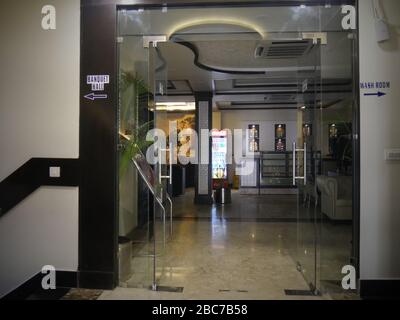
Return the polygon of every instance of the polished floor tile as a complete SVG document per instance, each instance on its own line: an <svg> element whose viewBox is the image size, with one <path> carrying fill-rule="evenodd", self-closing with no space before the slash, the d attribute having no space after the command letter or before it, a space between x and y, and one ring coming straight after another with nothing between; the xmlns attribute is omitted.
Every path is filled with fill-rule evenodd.
<svg viewBox="0 0 400 320"><path fill-rule="evenodd" d="M146 255L153 253L153 244L135 244L131 278L114 291L105 291L99 299L214 299L218 300L231 299L265 300L304 299L338 299L352 297L344 294L339 290L334 295L326 294L318 297L285 295L285 289L296 290L309 290L309 282L314 281L315 258L314 239L315 225L308 221L298 224L291 220L297 213L297 196L246 196L235 194L231 205L222 206L194 206L192 194L189 192L184 196L175 200L175 219L173 237L167 241L165 249L162 242L162 224L158 220L156 231L156 279L159 286L174 288L183 288L183 293L167 292L153 292L148 289L152 283L154 259ZM347 257L343 250L349 239L344 235L348 233L348 226L332 226L327 221L323 225L326 256L322 269L331 287L339 274L338 269L346 261ZM296 269L298 260L302 263L303 274Z"/></svg>

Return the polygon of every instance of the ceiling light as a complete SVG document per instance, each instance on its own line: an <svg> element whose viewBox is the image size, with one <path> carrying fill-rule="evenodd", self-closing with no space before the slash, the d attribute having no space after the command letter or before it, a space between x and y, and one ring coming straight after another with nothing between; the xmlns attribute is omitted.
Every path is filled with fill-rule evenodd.
<svg viewBox="0 0 400 320"><path fill-rule="evenodd" d="M157 102L156 105L159 106L185 106L188 104L185 102Z"/></svg>
<svg viewBox="0 0 400 320"><path fill-rule="evenodd" d="M156 102L156 107L157 111L169 111L167 112L176 111L193 111L197 108L195 102L158 102L157 104Z"/></svg>

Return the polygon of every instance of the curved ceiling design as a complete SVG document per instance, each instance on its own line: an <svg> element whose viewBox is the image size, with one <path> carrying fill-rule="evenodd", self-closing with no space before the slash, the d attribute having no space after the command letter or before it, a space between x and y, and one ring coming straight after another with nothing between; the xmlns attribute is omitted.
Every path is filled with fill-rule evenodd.
<svg viewBox="0 0 400 320"><path fill-rule="evenodd" d="M239 67L230 67L220 66L217 64L209 64L206 59L202 59L203 55L202 42L184 41L186 35L193 37L193 34L203 34L224 36L227 34L229 38L234 33L253 33L257 34L259 40L263 39L265 35L257 25L253 23L242 21L223 19L213 20L215 19L200 19L198 20L192 20L175 27L169 34L169 39L190 49L193 53L195 57L194 64L201 69L208 71L230 74L264 74L264 72L259 70L243 70ZM226 61L229 57L224 55L223 61ZM226 52L221 52L219 53L225 55ZM213 55L219 51L213 51ZM230 43L234 43L231 39ZM231 51L230 56L233 56ZM211 43L208 40L207 43Z"/></svg>
<svg viewBox="0 0 400 320"><path fill-rule="evenodd" d="M188 48L193 52L194 56L194 64L198 67L204 70L209 71L221 73L232 74L237 74L235 75L244 74L242 75L249 74L247 75L263 74L266 72L262 71L241 71L240 68L224 69L220 68L216 66L210 66L206 64L199 61L199 58L200 54L198 49L197 46L192 43L188 42L176 42L179 44L184 46Z"/></svg>
<svg viewBox="0 0 400 320"><path fill-rule="evenodd" d="M170 40L175 34L183 32L187 32L194 28L201 26L220 26L225 27L228 29L234 27L239 27L248 31L258 33L261 39L265 39L266 35L262 27L253 22L249 21L242 21L223 18L220 17L216 18L209 17L207 18L190 20L175 26L167 33L167 37L168 36Z"/></svg>

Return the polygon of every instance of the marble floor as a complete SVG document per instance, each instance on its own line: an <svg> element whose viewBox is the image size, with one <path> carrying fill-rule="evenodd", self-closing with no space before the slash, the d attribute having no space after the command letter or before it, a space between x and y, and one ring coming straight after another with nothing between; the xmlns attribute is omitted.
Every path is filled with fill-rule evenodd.
<svg viewBox="0 0 400 320"><path fill-rule="evenodd" d="M194 206L190 190L185 196L175 199L175 211L174 232L164 248L161 241L157 243L156 275L158 285L167 290L182 288L183 292L152 291L148 289L152 282L153 258L142 256L153 252L152 247L145 244L135 244L132 265L132 277L115 290L103 292L99 299L111 300L116 299L128 300L135 299L162 299L225 300L229 299L258 300L347 299L356 297L346 295L339 291L333 295L326 293L319 296L287 296L284 290L309 290L307 278L312 278L314 255L303 253L303 265L311 267L304 268L305 276L296 269L298 254L298 226L292 218L296 208L297 196L245 196L234 193L232 204L224 206ZM334 244L330 257L334 260L341 254L341 245L333 239L325 240ZM344 239L341 229L337 228L335 236ZM160 224L156 231L156 235L162 235Z"/></svg>
<svg viewBox="0 0 400 320"><path fill-rule="evenodd" d="M265 222L288 221L296 222L297 212L297 195L267 195L263 196L253 195L242 195L236 190L232 190L232 203L223 205L213 205L210 211L210 206L197 206L193 204L194 194L194 189L187 189L185 195L180 197L174 198L174 215L176 219L185 218L208 219L214 216L223 219L227 219L243 221L252 221L256 220Z"/></svg>

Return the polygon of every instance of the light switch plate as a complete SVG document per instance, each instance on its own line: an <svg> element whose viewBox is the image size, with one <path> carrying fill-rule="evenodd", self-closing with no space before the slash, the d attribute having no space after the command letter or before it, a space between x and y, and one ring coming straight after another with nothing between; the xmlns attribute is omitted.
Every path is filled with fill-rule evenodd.
<svg viewBox="0 0 400 320"><path fill-rule="evenodd" d="M400 161L400 149L386 149L385 152L385 160L388 161Z"/></svg>
<svg viewBox="0 0 400 320"><path fill-rule="evenodd" d="M60 178L61 176L61 168L59 167L50 167L49 172L50 178Z"/></svg>

